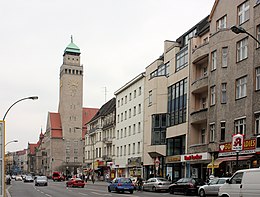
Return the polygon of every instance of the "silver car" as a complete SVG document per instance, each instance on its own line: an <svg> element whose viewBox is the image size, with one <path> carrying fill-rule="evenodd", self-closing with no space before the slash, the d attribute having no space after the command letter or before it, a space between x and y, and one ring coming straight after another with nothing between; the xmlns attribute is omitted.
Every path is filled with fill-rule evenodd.
<svg viewBox="0 0 260 197"><path fill-rule="evenodd" d="M158 178L151 178L144 182L143 186L143 190L146 191L161 191L163 190L167 191L169 190L169 186L171 183L171 182L164 178L162 178L156 177Z"/></svg>
<svg viewBox="0 0 260 197"><path fill-rule="evenodd" d="M35 186L41 186L39 185L46 186L48 185L48 181L46 176L37 176L35 180Z"/></svg>
<svg viewBox="0 0 260 197"><path fill-rule="evenodd" d="M200 197L204 197L210 195L214 196L213 195L217 196L218 194L219 188L225 183L228 178L226 177L223 177L219 178L215 178L213 179L207 184L199 187L198 193Z"/></svg>

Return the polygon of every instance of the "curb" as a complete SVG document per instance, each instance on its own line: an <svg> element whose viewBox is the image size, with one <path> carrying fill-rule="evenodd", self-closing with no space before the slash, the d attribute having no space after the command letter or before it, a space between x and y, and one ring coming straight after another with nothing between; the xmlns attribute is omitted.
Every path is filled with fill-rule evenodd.
<svg viewBox="0 0 260 197"><path fill-rule="evenodd" d="M11 186L12 185L8 186L7 190L6 188L6 193L7 197L11 197L10 192L9 194L9 189Z"/></svg>

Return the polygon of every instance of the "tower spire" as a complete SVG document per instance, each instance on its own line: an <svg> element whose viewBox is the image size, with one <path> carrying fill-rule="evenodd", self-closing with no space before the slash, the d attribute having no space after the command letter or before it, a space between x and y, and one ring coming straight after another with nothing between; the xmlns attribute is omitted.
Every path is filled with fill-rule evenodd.
<svg viewBox="0 0 260 197"><path fill-rule="evenodd" d="M71 43L73 43L73 36L71 34Z"/></svg>

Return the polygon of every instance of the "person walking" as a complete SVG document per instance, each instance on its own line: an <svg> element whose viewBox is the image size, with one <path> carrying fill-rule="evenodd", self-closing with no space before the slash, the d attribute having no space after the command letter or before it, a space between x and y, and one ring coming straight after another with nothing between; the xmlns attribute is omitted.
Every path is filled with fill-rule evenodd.
<svg viewBox="0 0 260 197"><path fill-rule="evenodd" d="M138 191L141 191L142 189L143 183L143 179L140 177L137 178L137 183Z"/></svg>
<svg viewBox="0 0 260 197"><path fill-rule="evenodd" d="M91 177L92 182L94 185L95 181L94 173Z"/></svg>

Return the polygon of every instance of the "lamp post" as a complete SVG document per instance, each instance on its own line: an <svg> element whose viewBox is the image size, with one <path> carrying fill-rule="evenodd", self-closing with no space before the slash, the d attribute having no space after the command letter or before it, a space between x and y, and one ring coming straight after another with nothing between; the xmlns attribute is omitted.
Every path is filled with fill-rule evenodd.
<svg viewBox="0 0 260 197"><path fill-rule="evenodd" d="M8 142L5 144L5 148L8 144L12 143L15 143L19 141L17 140L13 140Z"/></svg>
<svg viewBox="0 0 260 197"><path fill-rule="evenodd" d="M0 140L2 145L1 146L1 150L0 155L4 155L5 151L5 147L8 143L5 145L4 146L5 140L5 123L4 121L8 113L13 106L18 103L24 100L30 99L33 100L37 100L38 98L38 96L29 96L31 97L26 97L18 100L11 105L6 112L3 117L2 121L0 121L0 132L2 133L1 138ZM4 193L5 188L5 184L4 176L2 176L1 183L1 187L0 196L5 196L5 191ZM0 174L4 175L5 173L5 162L3 158L1 156L0 161L2 161L0 168L1 168Z"/></svg>
<svg viewBox="0 0 260 197"><path fill-rule="evenodd" d="M238 26L233 26L229 29L231 29L231 31L237 34L244 33L248 35L252 38L260 45L260 41L251 34L248 32L243 28L239 26L237 27Z"/></svg>

